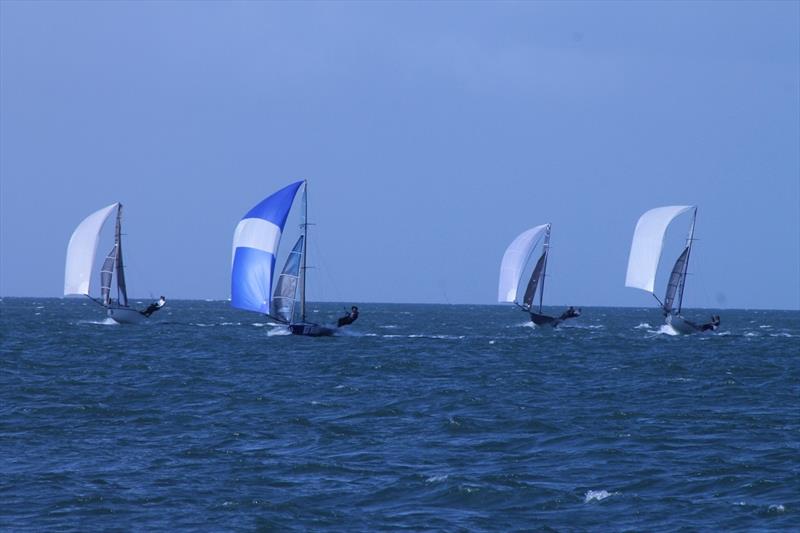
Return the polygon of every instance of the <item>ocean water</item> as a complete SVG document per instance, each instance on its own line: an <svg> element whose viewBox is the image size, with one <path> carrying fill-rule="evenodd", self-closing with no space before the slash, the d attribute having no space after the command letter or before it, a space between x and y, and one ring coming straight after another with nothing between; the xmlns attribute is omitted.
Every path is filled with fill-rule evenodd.
<svg viewBox="0 0 800 533"><path fill-rule="evenodd" d="M361 318L340 337L300 338L280 334L265 318L230 308L226 302L170 301L152 325L132 326L109 325L96 305L80 300L4 298L0 303L0 530L146 531L185 530L373 531L378 530L561 531L796 530L800 524L800 312L709 310L687 314L703 320L714 311L723 317L718 333L681 337L663 332L655 309L584 308L584 316L556 330L533 328L520 311L500 306L360 304ZM343 305L312 304L312 317L326 323L342 312Z"/></svg>

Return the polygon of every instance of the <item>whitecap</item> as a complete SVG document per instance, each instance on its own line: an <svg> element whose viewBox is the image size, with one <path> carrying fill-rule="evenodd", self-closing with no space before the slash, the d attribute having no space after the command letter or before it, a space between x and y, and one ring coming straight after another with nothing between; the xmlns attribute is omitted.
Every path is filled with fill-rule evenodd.
<svg viewBox="0 0 800 533"><path fill-rule="evenodd" d="M652 327L649 323L645 322L643 322L633 328L636 329L652 329Z"/></svg>
<svg viewBox="0 0 800 533"><path fill-rule="evenodd" d="M387 324L389 325L386 325L378 326L383 329L397 329L399 326L391 324Z"/></svg>
<svg viewBox="0 0 800 533"><path fill-rule="evenodd" d="M781 332L781 333L770 334L770 337L786 337L790 338L795 336L785 332Z"/></svg>
<svg viewBox="0 0 800 533"><path fill-rule="evenodd" d="M744 335L746 337L753 337L758 336L758 334L754 332L749 332Z"/></svg>
<svg viewBox="0 0 800 533"><path fill-rule="evenodd" d="M590 490L585 493L584 503L588 503L594 500L601 501L613 495L619 494L615 492L611 493L605 490L593 491L595 490Z"/></svg>
<svg viewBox="0 0 800 533"><path fill-rule="evenodd" d="M449 476L446 474L442 474L438 475L433 475L429 477L424 480L428 483L431 483L438 482L446 480Z"/></svg>
<svg viewBox="0 0 800 533"><path fill-rule="evenodd" d="M280 336L291 335L291 331L287 328L283 327L279 327L269 330L267 333L268 336Z"/></svg>
<svg viewBox="0 0 800 533"><path fill-rule="evenodd" d="M770 325L760 325L759 328L764 329L769 329L773 327Z"/></svg>
<svg viewBox="0 0 800 533"><path fill-rule="evenodd" d="M780 504L774 505L775 504L768 506L768 511L770 512L781 513L785 511L785 509L784 505Z"/></svg>

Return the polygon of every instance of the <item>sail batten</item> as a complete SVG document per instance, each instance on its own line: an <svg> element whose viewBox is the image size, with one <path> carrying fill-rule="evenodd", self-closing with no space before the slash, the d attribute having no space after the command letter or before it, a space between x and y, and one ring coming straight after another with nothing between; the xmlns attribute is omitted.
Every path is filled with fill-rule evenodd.
<svg viewBox="0 0 800 533"><path fill-rule="evenodd" d="M281 236L290 210L298 190L304 182L298 181L287 186L266 198L246 213L235 229L233 243L231 289L231 305L238 308L268 314L270 310L272 283L276 258Z"/></svg>
<svg viewBox="0 0 800 533"><path fill-rule="evenodd" d="M695 206L667 206L649 210L639 218L634 233L629 257L625 286L641 289L653 294L656 274L663 247L665 234L669 224L677 217Z"/></svg>
<svg viewBox="0 0 800 533"><path fill-rule="evenodd" d="M520 278L533 250L550 226L548 223L530 229L517 236L505 251L501 264L498 291L498 302L516 302Z"/></svg>
<svg viewBox="0 0 800 533"><path fill-rule="evenodd" d="M64 295L89 295L92 272L99 240L99 235L108 217L119 204L114 203L91 214L82 221L74 231L68 244L65 271Z"/></svg>

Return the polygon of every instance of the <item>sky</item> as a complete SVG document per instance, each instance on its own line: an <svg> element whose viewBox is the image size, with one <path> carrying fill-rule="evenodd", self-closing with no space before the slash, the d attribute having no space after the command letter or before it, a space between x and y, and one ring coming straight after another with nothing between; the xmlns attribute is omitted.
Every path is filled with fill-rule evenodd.
<svg viewBox="0 0 800 533"><path fill-rule="evenodd" d="M553 228L545 304L651 307L652 296L623 286L629 247L637 217L650 208L673 204L698 205L697 225L684 304L692 307L800 309L800 3L796 2L174 2L1 2L0 7L0 296L61 296L66 246L72 231L87 214L116 201L123 202L128 288L133 297L229 298L232 235L240 218L264 197L296 179L309 179L310 244L309 298L359 304L369 302L486 304L496 302L499 265L506 246L523 230L549 221ZM670 229L671 240L684 238L690 221L679 218Z"/></svg>

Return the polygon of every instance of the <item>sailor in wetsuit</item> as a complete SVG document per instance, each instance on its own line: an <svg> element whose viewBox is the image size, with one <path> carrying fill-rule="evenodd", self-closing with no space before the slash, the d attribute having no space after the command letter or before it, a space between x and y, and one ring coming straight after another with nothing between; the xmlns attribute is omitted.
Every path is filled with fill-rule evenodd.
<svg viewBox="0 0 800 533"><path fill-rule="evenodd" d="M351 324L358 318L359 314L358 308L356 306L352 306L351 310L349 313L338 319L337 323L337 327L340 327Z"/></svg>
<svg viewBox="0 0 800 533"><path fill-rule="evenodd" d="M573 306L570 306L559 318L559 320L564 320L580 316L581 312L581 308L576 310Z"/></svg>
<svg viewBox="0 0 800 533"><path fill-rule="evenodd" d="M707 330L716 331L719 326L721 321L719 316L712 315L711 322L701 325L700 328L701 331L709 331Z"/></svg>
<svg viewBox="0 0 800 533"><path fill-rule="evenodd" d="M142 313L144 316L149 317L155 312L162 308L165 305L166 301L165 297L162 295L159 300L150 304Z"/></svg>

